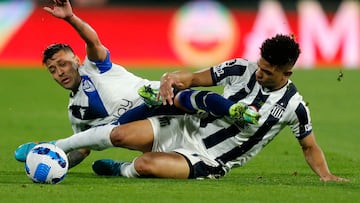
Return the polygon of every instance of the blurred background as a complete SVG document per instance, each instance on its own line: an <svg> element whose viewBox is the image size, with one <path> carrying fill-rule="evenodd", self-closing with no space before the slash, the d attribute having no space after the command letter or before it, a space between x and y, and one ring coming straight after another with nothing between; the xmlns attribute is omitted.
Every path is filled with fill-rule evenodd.
<svg viewBox="0 0 360 203"><path fill-rule="evenodd" d="M236 57L241 57L257 61L260 46L263 40L278 33L293 34L300 44L302 51L301 56L297 64L297 68L335 68L342 67L350 69L360 69L360 4L358 0L340 1L341 0L305 1L274 0L262 1L228 1L196 0L188 1L182 0L170 1L160 0L154 1L136 0L126 1L104 0L72 0L72 4L76 14L94 27L98 33L104 45L110 50L113 61L127 67L146 67L177 68L181 67L200 68L217 64L222 61ZM70 44L81 58L85 56L84 43L69 25L51 16L42 9L50 1L42 0L33 1L25 0L17 0L9 1L0 0L0 68L30 67L41 67L41 54L43 49L50 44L60 42Z"/></svg>

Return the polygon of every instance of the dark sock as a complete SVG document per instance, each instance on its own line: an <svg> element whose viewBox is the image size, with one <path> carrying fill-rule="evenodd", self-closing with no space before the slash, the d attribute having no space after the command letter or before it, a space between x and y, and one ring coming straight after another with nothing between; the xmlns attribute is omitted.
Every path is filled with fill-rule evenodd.
<svg viewBox="0 0 360 203"><path fill-rule="evenodd" d="M83 161L86 157L88 155L85 155L79 151L75 150L73 151L72 151L67 154L69 165L68 169L69 169L77 165Z"/></svg>
<svg viewBox="0 0 360 203"><path fill-rule="evenodd" d="M179 100L182 106L190 110L194 111L199 110L203 110L210 113L211 114L216 116L220 116L229 115L229 107L235 103L231 101L218 94L213 92L205 91L188 90L180 93L179 98ZM195 101L195 104L192 103L191 101Z"/></svg>

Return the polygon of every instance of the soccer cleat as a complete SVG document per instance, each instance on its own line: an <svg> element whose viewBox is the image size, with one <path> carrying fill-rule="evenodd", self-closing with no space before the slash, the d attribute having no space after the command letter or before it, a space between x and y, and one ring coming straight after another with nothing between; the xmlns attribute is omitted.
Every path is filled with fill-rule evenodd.
<svg viewBox="0 0 360 203"><path fill-rule="evenodd" d="M24 162L26 161L26 158L28 154L31 150L31 149L37 145L43 143L47 143L45 142L29 142L24 144L23 144L18 147L15 151L14 154L14 156L17 161ZM47 142L53 144L56 142Z"/></svg>
<svg viewBox="0 0 360 203"><path fill-rule="evenodd" d="M243 116L245 121L249 123L251 123L257 125L259 120L261 116L260 115L254 107L248 107L244 113Z"/></svg>
<svg viewBox="0 0 360 203"><path fill-rule="evenodd" d="M120 171L121 167L125 162L116 161L109 159L103 159L93 162L92 167L93 171L98 175L107 176L122 176Z"/></svg>
<svg viewBox="0 0 360 203"><path fill-rule="evenodd" d="M258 125L257 124L260 117L260 114L254 109L242 103L235 103L230 107L229 112L230 117L237 121L249 123Z"/></svg>
<svg viewBox="0 0 360 203"><path fill-rule="evenodd" d="M138 93L143 99L146 105L150 107L157 106L158 106L162 104L161 100L157 100L157 95L159 92L159 90L157 89L153 89L149 84L148 86L144 86L138 89Z"/></svg>
<svg viewBox="0 0 360 203"><path fill-rule="evenodd" d="M37 142L29 142L21 145L15 150L14 155L14 156L16 160L21 162L25 162L26 158L28 154L31 150L34 147L38 144L40 144Z"/></svg>

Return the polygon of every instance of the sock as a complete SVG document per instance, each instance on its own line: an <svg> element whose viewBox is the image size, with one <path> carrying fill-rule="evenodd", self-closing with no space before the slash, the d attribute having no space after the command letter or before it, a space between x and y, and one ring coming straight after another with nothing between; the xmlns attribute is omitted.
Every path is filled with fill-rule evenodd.
<svg viewBox="0 0 360 203"><path fill-rule="evenodd" d="M68 168L70 169L71 168L77 165L83 161L86 157L88 155L85 155L79 151L77 150L76 150L69 152L67 155L67 156L69 164Z"/></svg>
<svg viewBox="0 0 360 203"><path fill-rule="evenodd" d="M82 132L73 135L67 138L58 140L54 144L62 149L67 153L74 150L82 148L85 148L94 150L98 150L98 151L113 147L113 146L110 139L110 134L112 130L117 125L104 125L102 126L94 127Z"/></svg>
<svg viewBox="0 0 360 203"><path fill-rule="evenodd" d="M179 100L181 104L181 105L190 110L196 111L197 110L203 110L215 116L220 116L229 115L229 108L235 103L231 101L216 93L208 91L207 91L185 90L187 91L182 91L179 96Z"/></svg>
<svg viewBox="0 0 360 203"><path fill-rule="evenodd" d="M139 177L139 175L135 168L134 164L135 160L132 162L126 162L121 165L120 171L122 176L129 178L135 178Z"/></svg>

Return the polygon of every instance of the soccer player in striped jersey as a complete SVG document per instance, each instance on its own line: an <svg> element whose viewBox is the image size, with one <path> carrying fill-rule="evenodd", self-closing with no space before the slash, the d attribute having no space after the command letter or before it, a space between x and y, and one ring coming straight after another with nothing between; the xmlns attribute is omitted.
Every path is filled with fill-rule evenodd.
<svg viewBox="0 0 360 203"><path fill-rule="evenodd" d="M72 26L86 43L86 57L82 64L79 58L73 51L69 45L60 43L51 45L46 48L43 53L43 63L47 68L54 80L62 87L70 91L70 96L68 108L68 114L74 133L78 133L95 126L111 123L118 120L123 113L132 108L143 104L141 97L137 94L137 90L144 85L153 85L158 87L160 81L150 81L134 75L121 66L111 62L110 53L102 44L95 30L89 25L74 14L69 1L53 1L53 7L45 7L44 9L55 17L64 20ZM90 152L88 149L81 149L69 153L70 168L81 162ZM20 161L25 161L26 154L21 151L15 151L15 158ZM26 145L30 147L34 145Z"/></svg>
<svg viewBox="0 0 360 203"><path fill-rule="evenodd" d="M164 104L174 104L183 109L192 111L200 109L211 112L207 117L190 114L171 116L158 116L117 126L109 125L92 128L73 137L76 142L62 143L55 143L65 151L83 147L87 147L98 150L102 150L111 147L121 147L140 151L144 153L130 162L125 162L108 159L101 159L93 163L93 170L100 175L105 175L133 177L186 178L220 178L230 172L232 168L242 166L257 154L286 126L291 126L294 136L298 139L306 161L310 167L322 181L349 181L334 175L329 171L325 157L321 149L316 142L312 128L309 110L290 78L292 69L300 53L299 44L290 36L280 34L265 40L260 49L261 55L258 61L254 63L240 58L224 62L219 65L194 73L183 71L164 74L161 80L159 95ZM239 122L231 116L231 107L249 105L255 107L261 116L257 123ZM181 89L200 86L213 86L220 85L224 86L223 98L216 94L204 91L184 90L175 95L172 88Z"/></svg>

